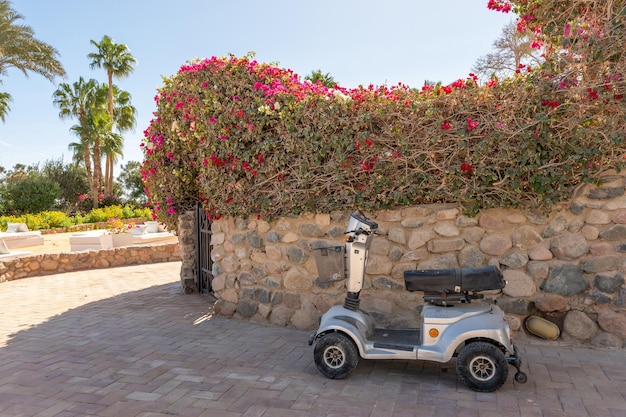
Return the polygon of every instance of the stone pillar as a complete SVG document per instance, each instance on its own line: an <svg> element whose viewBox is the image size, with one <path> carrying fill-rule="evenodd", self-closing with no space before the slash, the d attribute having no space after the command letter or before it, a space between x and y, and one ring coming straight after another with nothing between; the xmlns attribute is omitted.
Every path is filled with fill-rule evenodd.
<svg viewBox="0 0 626 417"><path fill-rule="evenodd" d="M196 252L197 243L196 226L196 213L193 209L179 216L178 225L178 234L179 238L180 252L182 263L180 276L181 280L181 287L185 294L197 292Z"/></svg>

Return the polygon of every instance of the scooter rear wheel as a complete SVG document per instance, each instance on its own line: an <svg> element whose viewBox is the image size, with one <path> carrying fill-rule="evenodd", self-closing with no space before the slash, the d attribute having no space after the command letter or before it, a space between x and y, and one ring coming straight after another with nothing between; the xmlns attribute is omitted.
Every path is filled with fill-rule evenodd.
<svg viewBox="0 0 626 417"><path fill-rule="evenodd" d="M484 342L473 342L466 345L460 352L457 358L457 373L462 382L474 391L483 392L491 392L497 390L505 383L508 376L508 364L502 351L496 346L490 343Z"/></svg>
<svg viewBox="0 0 626 417"><path fill-rule="evenodd" d="M360 358L358 351L353 341L348 337L341 333L329 333L324 335L316 342L314 350L314 361L319 371L328 378L335 379L342 379L348 376L356 367Z"/></svg>

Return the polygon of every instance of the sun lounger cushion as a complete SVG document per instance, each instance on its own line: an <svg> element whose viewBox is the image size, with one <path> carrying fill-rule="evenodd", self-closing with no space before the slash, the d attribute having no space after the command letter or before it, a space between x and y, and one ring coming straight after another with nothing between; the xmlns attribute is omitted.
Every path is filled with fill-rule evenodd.
<svg viewBox="0 0 626 417"><path fill-rule="evenodd" d="M26 224L24 223L7 223L7 228L6 232L9 233L28 232L29 230Z"/></svg>
<svg viewBox="0 0 626 417"><path fill-rule="evenodd" d="M146 229L145 233L158 233L159 231L159 222L155 221L148 221L144 223L146 227Z"/></svg>
<svg viewBox="0 0 626 417"><path fill-rule="evenodd" d="M5 243L3 239L2 241L0 238L0 254L9 254L10 252Z"/></svg>

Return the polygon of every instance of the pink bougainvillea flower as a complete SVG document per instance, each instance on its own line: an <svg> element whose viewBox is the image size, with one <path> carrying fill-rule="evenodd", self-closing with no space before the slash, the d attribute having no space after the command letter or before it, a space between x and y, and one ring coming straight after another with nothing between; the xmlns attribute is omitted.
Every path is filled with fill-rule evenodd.
<svg viewBox="0 0 626 417"><path fill-rule="evenodd" d="M552 100L542 99L541 102L542 105L545 106L552 108L557 108L560 104L558 100Z"/></svg>
<svg viewBox="0 0 626 417"><path fill-rule="evenodd" d="M174 207L170 206L167 211L167 212L168 215L172 215L176 214L176 211Z"/></svg>
<svg viewBox="0 0 626 417"><path fill-rule="evenodd" d="M444 121L441 126L442 129L445 130L449 130L451 127L451 125L449 121Z"/></svg>
<svg viewBox="0 0 626 417"><path fill-rule="evenodd" d="M471 173L473 169L473 167L471 164L463 163L461 165L461 169L462 171L467 173Z"/></svg>
<svg viewBox="0 0 626 417"><path fill-rule="evenodd" d="M588 96L590 100L594 100L598 99L598 92L595 90L591 88L588 88L587 90Z"/></svg>
<svg viewBox="0 0 626 417"><path fill-rule="evenodd" d="M468 132L476 128L479 124L479 123L471 118L468 118L467 121L467 126L466 131Z"/></svg>
<svg viewBox="0 0 626 417"><path fill-rule="evenodd" d="M218 121L216 118L212 117L210 117L209 120L209 122L214 124L215 123L219 122Z"/></svg>
<svg viewBox="0 0 626 417"><path fill-rule="evenodd" d="M500 12L507 13L511 11L512 7L510 2L505 0L489 0L488 3L487 7L491 10L499 11Z"/></svg>

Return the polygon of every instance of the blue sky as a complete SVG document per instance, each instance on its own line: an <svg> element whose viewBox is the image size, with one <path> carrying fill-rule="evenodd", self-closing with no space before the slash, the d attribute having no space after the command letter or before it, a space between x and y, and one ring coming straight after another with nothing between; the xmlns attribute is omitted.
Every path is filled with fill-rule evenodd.
<svg viewBox="0 0 626 417"><path fill-rule="evenodd" d="M10 169L17 163L29 165L63 157L67 163L73 157L67 146L78 139L68 131L76 120L61 120L51 98L59 82L74 83L80 76L106 82L104 71L90 69L87 55L95 50L89 40L100 41L103 35L110 35L116 42L127 44L139 64L129 78L114 82L132 95L132 104L138 109L136 131L125 135L124 157L118 163L143 160L140 145L143 132L149 124L155 109L153 98L164 76L172 76L187 60L230 54L242 56L253 50L258 61L278 63L281 67L290 68L303 77L317 68L329 73L344 87L403 83L413 87L421 87L425 80L447 83L466 77L477 58L490 52L504 25L516 16L487 10L487 0L320 0L312 1L284 0L109 0L102 2L91 0L12 0L13 8L25 18L22 22L34 29L36 38L55 46L68 77L51 83L35 73L27 77L12 69L1 81L0 90L12 94L11 109L4 123L0 123L0 166Z"/></svg>

